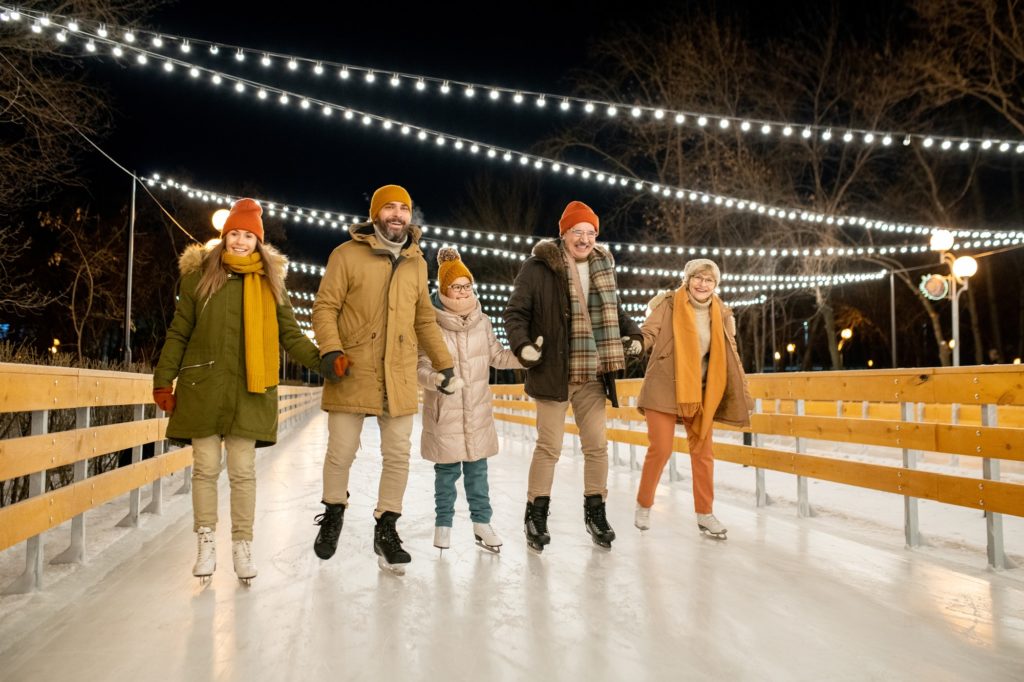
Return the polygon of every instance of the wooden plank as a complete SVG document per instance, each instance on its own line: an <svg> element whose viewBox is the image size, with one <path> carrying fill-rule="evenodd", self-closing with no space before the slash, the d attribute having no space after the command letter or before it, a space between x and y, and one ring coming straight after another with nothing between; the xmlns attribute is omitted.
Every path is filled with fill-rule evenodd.
<svg viewBox="0 0 1024 682"><path fill-rule="evenodd" d="M40 496L33 497L0 510L0 551L57 526L75 516L148 483L192 464L192 447L187 447L81 481Z"/></svg>
<svg viewBox="0 0 1024 682"><path fill-rule="evenodd" d="M32 436L0 440L0 480L5 480L74 463L78 461L152 442L162 439L166 429L167 419L150 419L142 421L131 422Z"/></svg>
<svg viewBox="0 0 1024 682"><path fill-rule="evenodd" d="M497 409L503 409L521 411L536 412L536 403L531 400L514 400L494 399L492 402L493 407Z"/></svg>

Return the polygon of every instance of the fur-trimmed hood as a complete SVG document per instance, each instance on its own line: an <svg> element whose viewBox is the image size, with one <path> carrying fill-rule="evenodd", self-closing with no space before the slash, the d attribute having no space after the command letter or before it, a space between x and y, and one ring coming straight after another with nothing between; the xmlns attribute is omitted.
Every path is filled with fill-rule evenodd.
<svg viewBox="0 0 1024 682"><path fill-rule="evenodd" d="M563 250L558 239L546 239L537 242L532 249L532 255L547 266L557 274L563 274L565 271L565 262L562 254ZM599 257L614 263L614 259L611 253L606 249L599 245L595 245L591 257L595 254Z"/></svg>
<svg viewBox="0 0 1024 682"><path fill-rule="evenodd" d="M210 253L203 245L194 244L187 247L179 258L179 270L183 277L192 273L201 272L205 259ZM282 291L284 288L284 282L288 269L288 259L274 247L268 244L262 244L261 248L265 258L272 260L276 266L275 271L280 274Z"/></svg>

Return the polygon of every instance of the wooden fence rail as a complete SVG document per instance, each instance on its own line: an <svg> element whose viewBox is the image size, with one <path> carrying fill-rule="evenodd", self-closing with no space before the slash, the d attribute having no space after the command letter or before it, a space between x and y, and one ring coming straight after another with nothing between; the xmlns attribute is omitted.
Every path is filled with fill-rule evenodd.
<svg viewBox="0 0 1024 682"><path fill-rule="evenodd" d="M904 496L906 545L920 545L916 500L926 499L985 511L989 564L999 569L1009 566L1003 547L1002 513L1024 517L1024 485L1000 480L1000 460L1024 462L1024 368L1012 365L997 366L751 375L748 382L757 406L743 444L716 443L716 459L754 467L756 504L767 504L763 470L786 472L797 476L797 507L801 515L811 514L805 479L819 479ZM630 466L638 467L635 447L648 445L643 417L635 406L642 380L618 381L619 408L607 407L608 437L615 449L613 460L618 461L618 443L630 445ZM895 448L902 454L901 466L868 463L806 453L807 440ZM535 406L525 395L522 385L492 387L497 418L511 423L535 426ZM980 458L982 473L980 478L923 471L917 465L922 451ZM764 440L772 435L795 439L792 451L765 446ZM675 437L674 451L687 453L686 437ZM670 479L677 479L674 459L670 467ZM567 432L576 433L575 426L568 424ZM717 424L716 429L737 430Z"/></svg>
<svg viewBox="0 0 1024 682"><path fill-rule="evenodd" d="M0 413L31 413L31 433L27 436L0 440L0 481L28 476L29 498L0 509L0 551L26 541L26 571L3 592L14 593L39 589L42 585L43 563L42 534L72 519L70 547L52 560L57 563L82 561L85 553L85 512L128 493L129 511L119 525L138 526L140 513L161 513L163 478L186 468L185 482L179 493L190 491L191 446L163 453L167 418L145 418L145 407L151 403L152 376L140 374L0 363ZM278 386L279 432L287 429L319 405L320 387ZM131 449L131 464L89 477L87 463L92 458ZM90 427L93 409L130 405L133 420L115 424ZM70 464L73 468L73 482L54 490L46 490L47 471ZM51 410L74 410L74 429L48 433ZM152 501L146 509L140 509L142 486L153 484ZM154 443L154 457L142 460L142 447Z"/></svg>

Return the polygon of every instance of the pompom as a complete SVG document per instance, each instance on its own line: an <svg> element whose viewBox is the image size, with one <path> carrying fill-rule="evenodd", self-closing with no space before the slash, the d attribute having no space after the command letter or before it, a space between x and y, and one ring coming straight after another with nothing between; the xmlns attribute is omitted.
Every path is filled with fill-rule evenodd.
<svg viewBox="0 0 1024 682"><path fill-rule="evenodd" d="M456 248L449 246L445 246L440 248L437 254L437 261L439 265L449 261L454 261L461 260L460 254Z"/></svg>

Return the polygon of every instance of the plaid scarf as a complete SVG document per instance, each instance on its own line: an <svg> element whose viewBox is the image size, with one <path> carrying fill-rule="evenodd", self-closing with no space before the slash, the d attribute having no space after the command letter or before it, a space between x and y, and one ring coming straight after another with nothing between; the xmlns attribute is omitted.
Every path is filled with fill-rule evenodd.
<svg viewBox="0 0 1024 682"><path fill-rule="evenodd" d="M562 247L562 254L568 277L571 304L569 374L569 384L577 384L596 379L598 375L624 369L625 362L618 320L618 299L614 269L614 262L610 255L606 258L595 249L588 258L590 284L586 309L581 304L583 292L575 262Z"/></svg>

